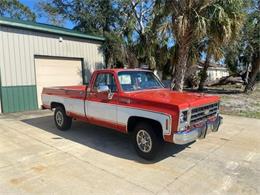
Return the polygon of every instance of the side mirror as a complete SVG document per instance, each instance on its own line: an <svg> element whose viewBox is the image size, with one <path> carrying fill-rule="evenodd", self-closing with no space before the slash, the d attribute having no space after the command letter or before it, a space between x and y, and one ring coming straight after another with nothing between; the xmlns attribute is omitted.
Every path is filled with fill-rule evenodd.
<svg viewBox="0 0 260 195"><path fill-rule="evenodd" d="M111 91L107 85L100 85L99 87L98 85L97 92L99 93L103 93L107 94L107 97L105 97L109 100L111 100L112 99L114 94L112 93L111 92Z"/></svg>
<svg viewBox="0 0 260 195"><path fill-rule="evenodd" d="M106 85L100 85L99 87L98 85L97 91L98 93L105 92L109 92L110 90L108 86Z"/></svg>

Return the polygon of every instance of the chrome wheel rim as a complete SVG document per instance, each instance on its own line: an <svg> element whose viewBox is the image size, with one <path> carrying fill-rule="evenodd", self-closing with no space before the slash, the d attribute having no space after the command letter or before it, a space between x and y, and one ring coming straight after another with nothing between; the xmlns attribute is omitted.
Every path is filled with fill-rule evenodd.
<svg viewBox="0 0 260 195"><path fill-rule="evenodd" d="M56 116L56 121L58 125L58 126L62 126L64 121L63 115L61 111L57 111Z"/></svg>
<svg viewBox="0 0 260 195"><path fill-rule="evenodd" d="M136 140L138 147L141 151L147 153L151 151L152 147L152 141L151 137L147 131L143 130L139 130L138 134L137 132Z"/></svg>

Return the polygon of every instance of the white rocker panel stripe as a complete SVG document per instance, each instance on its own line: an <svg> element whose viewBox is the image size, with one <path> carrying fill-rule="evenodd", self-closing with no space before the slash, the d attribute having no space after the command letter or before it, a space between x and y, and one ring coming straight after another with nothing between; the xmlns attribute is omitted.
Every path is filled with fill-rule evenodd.
<svg viewBox="0 0 260 195"><path fill-rule="evenodd" d="M50 95L43 94L42 97L42 101L43 105L46 105L51 106L51 102L55 102L63 104L66 110L66 111L70 112L83 116L85 116L84 104L84 100L77 99L73 98L69 98L60 96Z"/></svg>

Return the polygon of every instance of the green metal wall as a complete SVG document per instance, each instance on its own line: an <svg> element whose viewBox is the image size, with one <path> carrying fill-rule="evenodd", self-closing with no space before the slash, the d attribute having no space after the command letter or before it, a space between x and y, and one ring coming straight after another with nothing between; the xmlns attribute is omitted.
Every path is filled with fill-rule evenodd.
<svg viewBox="0 0 260 195"><path fill-rule="evenodd" d="M26 86L3 86L1 87L2 97L2 112L6 113L9 112L17 112L21 111L34 110L38 108L37 103L37 96L36 85L30 85Z"/></svg>

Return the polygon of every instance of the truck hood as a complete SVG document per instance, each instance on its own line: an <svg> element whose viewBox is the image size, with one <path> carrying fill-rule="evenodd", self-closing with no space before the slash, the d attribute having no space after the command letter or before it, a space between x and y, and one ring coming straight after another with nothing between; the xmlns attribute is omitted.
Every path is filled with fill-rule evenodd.
<svg viewBox="0 0 260 195"><path fill-rule="evenodd" d="M129 93L129 97L134 100L147 101L157 103L167 104L174 105L180 108L181 109L189 107L196 107L202 105L214 103L220 101L220 98L217 96L208 95L201 93L200 93L178 92L167 89L156 89L152 90L147 90L132 92Z"/></svg>

